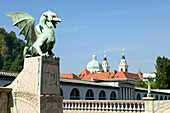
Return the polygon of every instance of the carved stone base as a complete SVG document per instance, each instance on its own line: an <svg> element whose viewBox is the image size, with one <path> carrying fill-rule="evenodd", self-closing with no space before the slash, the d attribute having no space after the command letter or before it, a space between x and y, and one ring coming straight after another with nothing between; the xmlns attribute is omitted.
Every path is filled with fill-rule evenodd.
<svg viewBox="0 0 170 113"><path fill-rule="evenodd" d="M62 103L63 99L60 95L60 90L59 71L59 60L51 58L41 57L34 57L30 58L25 58L24 64L24 68L18 76L8 88L12 88L12 92L9 99L9 112L12 113L63 113L62 110Z"/></svg>

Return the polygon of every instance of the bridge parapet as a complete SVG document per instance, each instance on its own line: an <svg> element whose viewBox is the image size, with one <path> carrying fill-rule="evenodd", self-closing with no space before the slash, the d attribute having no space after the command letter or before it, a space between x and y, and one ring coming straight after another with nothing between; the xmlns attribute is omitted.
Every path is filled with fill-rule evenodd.
<svg viewBox="0 0 170 113"><path fill-rule="evenodd" d="M127 112L144 113L145 111L145 102L141 100L142 101L136 100L64 100L63 103L63 112L66 113L91 113L96 112L100 113L111 112Z"/></svg>

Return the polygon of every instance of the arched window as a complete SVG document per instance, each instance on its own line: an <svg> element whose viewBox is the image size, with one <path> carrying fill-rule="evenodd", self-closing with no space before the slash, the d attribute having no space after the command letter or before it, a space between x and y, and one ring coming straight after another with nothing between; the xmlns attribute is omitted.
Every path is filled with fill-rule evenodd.
<svg viewBox="0 0 170 113"><path fill-rule="evenodd" d="M80 96L79 92L77 88L75 88L71 91L70 96L70 100L79 100L80 99L79 95Z"/></svg>
<svg viewBox="0 0 170 113"><path fill-rule="evenodd" d="M127 68L126 67L125 72L127 72Z"/></svg>
<svg viewBox="0 0 170 113"><path fill-rule="evenodd" d="M147 97L147 94L145 94L144 97Z"/></svg>
<svg viewBox="0 0 170 113"><path fill-rule="evenodd" d="M92 90L90 89L86 92L86 96L85 99L88 100L94 100L94 95Z"/></svg>
<svg viewBox="0 0 170 113"><path fill-rule="evenodd" d="M141 95L138 93L136 98L137 100L141 100Z"/></svg>
<svg viewBox="0 0 170 113"><path fill-rule="evenodd" d="M161 95L160 100L163 100L163 97Z"/></svg>
<svg viewBox="0 0 170 113"><path fill-rule="evenodd" d="M166 97L165 95L164 100L167 100L167 96Z"/></svg>
<svg viewBox="0 0 170 113"><path fill-rule="evenodd" d="M99 94L99 100L106 100L106 95L104 91L102 90Z"/></svg>
<svg viewBox="0 0 170 113"><path fill-rule="evenodd" d="M158 100L158 96L156 94L155 99L156 100Z"/></svg>
<svg viewBox="0 0 170 113"><path fill-rule="evenodd" d="M63 96L63 92L61 88L60 89L60 95Z"/></svg>
<svg viewBox="0 0 170 113"><path fill-rule="evenodd" d="M123 71L123 68L121 68L121 71Z"/></svg>
<svg viewBox="0 0 170 113"><path fill-rule="evenodd" d="M110 96L110 100L116 100L116 93L113 91L112 91Z"/></svg>

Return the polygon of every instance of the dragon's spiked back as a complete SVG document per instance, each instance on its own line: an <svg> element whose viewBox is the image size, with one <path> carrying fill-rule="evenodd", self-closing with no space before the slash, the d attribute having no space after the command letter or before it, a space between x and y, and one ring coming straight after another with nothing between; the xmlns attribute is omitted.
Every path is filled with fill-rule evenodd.
<svg viewBox="0 0 170 113"><path fill-rule="evenodd" d="M25 40L27 40L28 45L32 45L36 40L37 38L35 32L35 19L33 17L26 13L20 12L14 12L12 13L6 13L5 15L9 16L13 22L13 25L16 26L20 29L20 31L19 35L23 34L25 36Z"/></svg>

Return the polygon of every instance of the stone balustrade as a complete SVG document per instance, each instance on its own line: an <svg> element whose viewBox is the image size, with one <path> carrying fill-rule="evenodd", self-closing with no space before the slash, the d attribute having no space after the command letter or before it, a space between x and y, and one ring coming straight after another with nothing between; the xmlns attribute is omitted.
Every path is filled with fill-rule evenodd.
<svg viewBox="0 0 170 113"><path fill-rule="evenodd" d="M88 113L99 112L97 113L114 112L127 112L144 113L145 111L145 102L141 100L140 101L138 100L64 100L63 103L63 112L66 113L82 113L80 112Z"/></svg>

